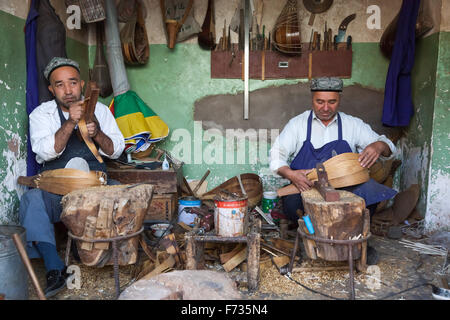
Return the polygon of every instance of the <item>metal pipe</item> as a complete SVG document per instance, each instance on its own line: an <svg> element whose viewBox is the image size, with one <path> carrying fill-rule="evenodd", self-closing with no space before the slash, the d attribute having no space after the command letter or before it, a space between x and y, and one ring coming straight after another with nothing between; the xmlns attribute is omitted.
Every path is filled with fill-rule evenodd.
<svg viewBox="0 0 450 320"><path fill-rule="evenodd" d="M248 120L249 116L249 39L250 25L249 27L250 20L249 15L250 17L250 7L249 0L242 0L245 2L244 9L244 120Z"/></svg>

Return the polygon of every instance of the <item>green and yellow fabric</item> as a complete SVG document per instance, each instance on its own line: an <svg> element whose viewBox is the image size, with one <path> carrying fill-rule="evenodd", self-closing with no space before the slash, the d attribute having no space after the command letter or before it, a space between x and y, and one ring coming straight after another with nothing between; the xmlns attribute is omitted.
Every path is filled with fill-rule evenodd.
<svg viewBox="0 0 450 320"><path fill-rule="evenodd" d="M126 152L136 152L145 150L152 143L157 142L167 137L169 133L169 129L166 123L133 91L129 90L126 92L118 95L113 98L109 107L114 116L119 127L125 139L126 147Z"/></svg>

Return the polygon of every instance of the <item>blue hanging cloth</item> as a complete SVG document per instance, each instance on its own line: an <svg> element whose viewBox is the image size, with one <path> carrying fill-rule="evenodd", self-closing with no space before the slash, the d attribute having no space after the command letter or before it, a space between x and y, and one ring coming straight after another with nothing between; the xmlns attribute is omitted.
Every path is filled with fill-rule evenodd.
<svg viewBox="0 0 450 320"><path fill-rule="evenodd" d="M36 43L37 21L39 14L38 10L39 4L39 0L32 0L26 22L25 27L25 37L26 59L26 69L27 73L26 88L26 108L28 116L39 104L38 73L36 58ZM36 155L32 150L29 135L29 130L28 128L27 157L27 176L35 175L39 170L40 166L36 161Z"/></svg>
<svg viewBox="0 0 450 320"><path fill-rule="evenodd" d="M420 0L404 0L402 5L397 24L396 36L391 59L386 80L384 102L382 120L383 124L389 126L408 126L411 118L414 112L414 108L412 100L411 75L411 71L414 65L415 53L415 27L420 5Z"/></svg>

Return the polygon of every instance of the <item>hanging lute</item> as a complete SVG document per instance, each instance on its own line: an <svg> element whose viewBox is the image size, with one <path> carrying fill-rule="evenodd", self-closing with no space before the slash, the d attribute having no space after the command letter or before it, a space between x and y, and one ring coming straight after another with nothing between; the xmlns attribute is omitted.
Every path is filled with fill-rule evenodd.
<svg viewBox="0 0 450 320"><path fill-rule="evenodd" d="M286 4L277 19L272 33L273 35L273 46L279 51L283 53L294 54L301 54L301 35L299 23L298 19L298 15L297 0L287 0Z"/></svg>

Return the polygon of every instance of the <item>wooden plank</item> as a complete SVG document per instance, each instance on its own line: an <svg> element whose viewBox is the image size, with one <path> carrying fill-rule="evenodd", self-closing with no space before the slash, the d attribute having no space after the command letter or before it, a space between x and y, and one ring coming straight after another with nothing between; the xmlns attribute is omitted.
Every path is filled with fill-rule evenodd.
<svg viewBox="0 0 450 320"><path fill-rule="evenodd" d="M248 282L248 289L251 291L257 290L259 285L260 267L260 244L261 236L260 232L252 232L248 234L248 260L247 258L248 268L247 274ZM260 229L261 220L258 219L256 222L257 229L261 230Z"/></svg>
<svg viewBox="0 0 450 320"><path fill-rule="evenodd" d="M243 243L238 243L233 250L227 253L220 254L219 256L221 264L225 264L227 262L233 257L237 254L243 249L244 245Z"/></svg>
<svg viewBox="0 0 450 320"><path fill-rule="evenodd" d="M229 272L239 265L241 263L246 260L247 256L247 248L243 248L235 255L223 265L224 268L226 272Z"/></svg>
<svg viewBox="0 0 450 320"><path fill-rule="evenodd" d="M150 273L143 277L143 279L149 279L152 277L162 273L168 269L173 267L174 266L176 262L174 257L171 254L163 263L155 267Z"/></svg>
<svg viewBox="0 0 450 320"><path fill-rule="evenodd" d="M281 250L289 252L290 249L291 251L294 247L294 241L285 240L285 239L276 238L272 238L271 241L276 248Z"/></svg>
<svg viewBox="0 0 450 320"><path fill-rule="evenodd" d="M289 257L285 255L281 255L283 256L273 257L273 261L277 267L279 269L284 266L290 263L290 257Z"/></svg>

